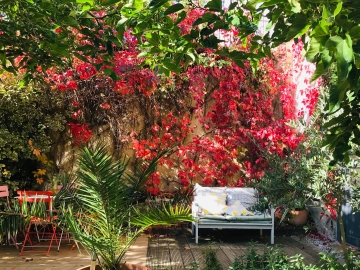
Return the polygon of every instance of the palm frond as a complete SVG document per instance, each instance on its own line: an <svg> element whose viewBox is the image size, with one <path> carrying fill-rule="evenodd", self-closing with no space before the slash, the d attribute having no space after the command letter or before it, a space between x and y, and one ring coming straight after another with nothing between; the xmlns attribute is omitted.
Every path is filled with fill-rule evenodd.
<svg viewBox="0 0 360 270"><path fill-rule="evenodd" d="M62 205L63 218L68 230L76 240L82 243L89 253L94 253L103 269L116 269L127 250L144 228L158 224L173 224L180 221L191 221L190 207L169 205L159 208L148 209L132 207L135 203L144 193L144 184L155 170L159 159L168 152L163 151L151 161L135 168L133 172L127 169L129 160L113 161L111 156L107 154L105 146L95 145L97 146L82 149L78 161L79 170L73 183L70 187L70 192L65 196L66 200Z"/></svg>
<svg viewBox="0 0 360 270"><path fill-rule="evenodd" d="M128 191L131 195L133 199L133 202L137 201L142 195L145 191L145 184L146 182L149 178L156 170L157 165L160 159L170 151L166 149L156 154L158 155L154 158L148 163L144 163L140 165L134 167L132 171L132 174L127 174L126 177L127 182L129 187Z"/></svg>
<svg viewBox="0 0 360 270"><path fill-rule="evenodd" d="M131 224L137 226L141 227L143 229L158 225L173 225L179 222L189 222L193 221L191 211L191 207L187 205L177 205L175 206L170 203L163 203L160 205L150 206L143 209L137 207L133 207L134 214L131 218Z"/></svg>

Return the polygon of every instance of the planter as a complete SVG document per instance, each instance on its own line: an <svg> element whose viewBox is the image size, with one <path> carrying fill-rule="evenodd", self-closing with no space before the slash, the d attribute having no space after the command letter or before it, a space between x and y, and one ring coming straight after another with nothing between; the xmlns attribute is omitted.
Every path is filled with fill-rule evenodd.
<svg viewBox="0 0 360 270"><path fill-rule="evenodd" d="M122 270L151 270L151 269L145 266L136 264L126 263L125 263L121 269ZM90 270L90 265L76 269L79 270ZM102 268L98 265L96 265L95 270L102 270Z"/></svg>
<svg viewBox="0 0 360 270"><path fill-rule="evenodd" d="M302 226L306 224L308 220L308 210L304 209L305 210L289 210L288 215L289 213L289 217L288 222L293 225L296 226Z"/></svg>

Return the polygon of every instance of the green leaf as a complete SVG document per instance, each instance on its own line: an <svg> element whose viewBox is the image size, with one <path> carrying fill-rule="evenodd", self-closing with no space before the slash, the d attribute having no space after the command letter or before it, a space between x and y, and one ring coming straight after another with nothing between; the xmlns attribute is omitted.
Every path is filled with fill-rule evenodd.
<svg viewBox="0 0 360 270"><path fill-rule="evenodd" d="M340 104L339 100L340 100L341 91L338 87L334 86L331 86L330 90L329 107L329 112L332 113L336 111L340 108Z"/></svg>
<svg viewBox="0 0 360 270"><path fill-rule="evenodd" d="M328 39L329 35L329 31L328 27L325 27L320 24L314 28L314 29L311 34L312 37L316 39L319 43L323 45Z"/></svg>
<svg viewBox="0 0 360 270"><path fill-rule="evenodd" d="M260 1L258 2L263 2L261 6L260 5L261 9L262 9L276 5L283 4L287 3L289 1L287 0L270 0L268 1Z"/></svg>
<svg viewBox="0 0 360 270"><path fill-rule="evenodd" d="M202 41L205 47L209 48L213 48L215 49L217 48L219 43L224 42L224 40L221 40L216 37L217 36L212 35L208 37Z"/></svg>
<svg viewBox="0 0 360 270"><path fill-rule="evenodd" d="M146 51L144 51L140 53L136 56L139 58L142 58L148 56L149 53Z"/></svg>
<svg viewBox="0 0 360 270"><path fill-rule="evenodd" d="M152 0L149 5L149 6L152 10L156 10L160 8L162 6L169 2L169 0Z"/></svg>
<svg viewBox="0 0 360 270"><path fill-rule="evenodd" d="M311 78L311 82L315 81L317 79L323 75L325 73L327 69L325 69L324 65L321 59L316 65L316 68L314 73Z"/></svg>
<svg viewBox="0 0 360 270"><path fill-rule="evenodd" d="M239 26L240 24L240 20L238 16L234 15L233 15L229 17L228 20L229 23L235 26Z"/></svg>
<svg viewBox="0 0 360 270"><path fill-rule="evenodd" d="M107 68L103 70L104 74L109 75L110 76L113 72L113 70L109 68Z"/></svg>
<svg viewBox="0 0 360 270"><path fill-rule="evenodd" d="M103 0L105 1L101 1L101 5L104 6L111 6L116 4L122 1L116 0Z"/></svg>
<svg viewBox="0 0 360 270"><path fill-rule="evenodd" d="M179 3L177 4L175 4L169 7L164 13L164 15L168 15L179 11L183 9L184 9L184 5Z"/></svg>
<svg viewBox="0 0 360 270"><path fill-rule="evenodd" d="M288 21L292 24L291 25L286 35L286 40L290 40L296 36L307 26L308 20L306 15L302 13L298 13L291 16Z"/></svg>
<svg viewBox="0 0 360 270"><path fill-rule="evenodd" d="M177 19L174 24L176 25L183 21L186 17L187 14L186 11L181 11L178 15Z"/></svg>
<svg viewBox="0 0 360 270"><path fill-rule="evenodd" d="M335 49L338 45L339 44L343 42L344 40L339 36L332 36L332 38L331 36L325 44L325 47L329 49Z"/></svg>
<svg viewBox="0 0 360 270"><path fill-rule="evenodd" d="M174 57L175 63L176 66L180 66L182 59L183 61L184 55L185 54L180 53L176 53Z"/></svg>
<svg viewBox="0 0 360 270"><path fill-rule="evenodd" d="M335 10L334 11L334 16L336 16L341 12L342 8L342 6L343 2L341 1L339 1L337 5Z"/></svg>
<svg viewBox="0 0 360 270"><path fill-rule="evenodd" d="M228 9L230 11L234 9L235 9L235 8L238 4L238 2L236 1L232 3L231 3Z"/></svg>
<svg viewBox="0 0 360 270"><path fill-rule="evenodd" d="M354 39L360 39L360 25L355 25L357 26L352 27L349 32L349 35Z"/></svg>
<svg viewBox="0 0 360 270"><path fill-rule="evenodd" d="M93 5L93 0L76 0L76 3L83 4L87 3L91 5Z"/></svg>
<svg viewBox="0 0 360 270"><path fill-rule="evenodd" d="M143 9L144 5L144 1L142 0L133 0L132 7L136 10L134 11L139 11Z"/></svg>
<svg viewBox="0 0 360 270"><path fill-rule="evenodd" d="M109 39L106 43L106 49L108 53L108 54L112 56L113 54L113 44Z"/></svg>
<svg viewBox="0 0 360 270"><path fill-rule="evenodd" d="M213 27L214 28L208 27L203 28L200 32L200 35L203 36L207 36L213 33L218 30L217 28Z"/></svg>
<svg viewBox="0 0 360 270"><path fill-rule="evenodd" d="M109 36L108 39L109 40L117 46L121 47L122 45L122 44L119 40L118 38L117 40L117 38L113 36Z"/></svg>
<svg viewBox="0 0 360 270"><path fill-rule="evenodd" d="M305 55L306 60L313 63L314 62L316 61L315 58L318 54L320 51L320 45L316 39L315 38L311 38L310 42L310 46Z"/></svg>
<svg viewBox="0 0 360 270"><path fill-rule="evenodd" d="M85 62L89 63L89 60L87 58L80 54L76 52L73 52L74 56L75 56L81 60Z"/></svg>
<svg viewBox="0 0 360 270"><path fill-rule="evenodd" d="M352 41L350 36L346 34L346 39L343 39L339 36L334 36L330 37L328 41L326 42L325 47L330 49L331 50L336 50L337 69L338 75L338 79L340 82L345 81L351 69L351 63L354 59L354 55L352 47Z"/></svg>
<svg viewBox="0 0 360 270"><path fill-rule="evenodd" d="M267 56L271 56L271 48L268 46L263 46L262 48L265 55Z"/></svg>
<svg viewBox="0 0 360 270"><path fill-rule="evenodd" d="M214 22L218 20L221 20L220 17L212 13L208 12L208 13L203 14L201 18L202 20L202 22L208 22L209 24Z"/></svg>
<svg viewBox="0 0 360 270"><path fill-rule="evenodd" d="M66 25L71 26L75 28L78 28L79 26L79 24L74 18L70 17L63 17L62 19L62 23Z"/></svg>
<svg viewBox="0 0 360 270"><path fill-rule="evenodd" d="M351 64L353 57L353 50L347 45L345 41L344 41L337 47L338 49L336 57L337 61L338 81L342 81L346 79L351 69Z"/></svg>
<svg viewBox="0 0 360 270"><path fill-rule="evenodd" d="M119 2L122 2L118 0L105 0L101 2L101 5L106 6L114 5L115 4Z"/></svg>
<svg viewBox="0 0 360 270"><path fill-rule="evenodd" d="M360 54L356 53L354 55L355 65L357 69L360 69Z"/></svg>
<svg viewBox="0 0 360 270"><path fill-rule="evenodd" d="M203 23L203 21L201 17L197 19L196 19L192 25L192 26L196 26Z"/></svg>
<svg viewBox="0 0 360 270"><path fill-rule="evenodd" d="M209 8L210 11L216 11L220 12L224 11L222 9L222 0L212 0L208 2L205 6L205 8Z"/></svg>
<svg viewBox="0 0 360 270"><path fill-rule="evenodd" d="M165 59L162 63L165 68L170 71L173 71L179 73L177 72L181 72L181 68L177 65L173 63L171 59Z"/></svg>
<svg viewBox="0 0 360 270"><path fill-rule="evenodd" d="M289 0L289 2L291 6L291 11L295 13L297 13L301 12L301 6L298 0Z"/></svg>
<svg viewBox="0 0 360 270"><path fill-rule="evenodd" d="M244 52L236 51L231 51L229 54L229 56L235 63L237 65L240 67L244 68L244 61L245 59L246 61L247 57Z"/></svg>
<svg viewBox="0 0 360 270"><path fill-rule="evenodd" d="M330 55L330 51L326 49L323 49L321 55L321 59L323 63L325 69L329 68L329 67L332 62L333 57Z"/></svg>
<svg viewBox="0 0 360 270"><path fill-rule="evenodd" d="M196 61L196 58L194 54L190 52L186 52L188 53L186 55L190 57L192 60L192 61Z"/></svg>

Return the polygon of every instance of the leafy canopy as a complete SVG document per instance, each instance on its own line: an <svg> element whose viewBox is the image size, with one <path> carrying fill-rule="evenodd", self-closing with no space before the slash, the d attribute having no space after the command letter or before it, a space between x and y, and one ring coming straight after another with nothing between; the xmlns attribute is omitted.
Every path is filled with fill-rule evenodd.
<svg viewBox="0 0 360 270"><path fill-rule="evenodd" d="M325 143L333 149L335 160L349 160L349 141L360 144L358 104L360 49L358 42L360 35L360 18L358 14L360 2L355 0L241 0L234 2L225 10L221 0L211 0L201 8L194 2L173 4L167 0L153 0L149 3L141 0L127 1L105 0L56 0L52 1L38 0L1 0L0 41L0 59L3 70L14 72L21 68L25 68L29 78L36 77L35 72L40 65L44 71L51 66L69 66L73 57L88 60L87 56L100 57L105 64L109 62L114 51L114 46L121 47L126 46L125 31L130 29L137 39L140 56L145 58L144 64L161 73L179 72L182 68L199 60L199 48L215 48L217 54L231 58L238 66L243 66L244 61L251 61L256 68L255 61L270 54L270 48L275 47L294 38L301 38L306 45L306 58L316 64L315 79L325 73L332 63L336 64L337 83L332 86L328 107L331 113L341 111L341 115L326 124L329 129ZM227 31L236 28L237 35L244 43L246 50L230 49L224 45L224 39L217 31ZM186 19L188 12L199 8L202 12L201 17L193 23L191 31L184 33L179 24ZM262 37L256 35L259 21L265 17L268 21L268 32ZM109 71L109 75L116 76L113 72Z"/></svg>

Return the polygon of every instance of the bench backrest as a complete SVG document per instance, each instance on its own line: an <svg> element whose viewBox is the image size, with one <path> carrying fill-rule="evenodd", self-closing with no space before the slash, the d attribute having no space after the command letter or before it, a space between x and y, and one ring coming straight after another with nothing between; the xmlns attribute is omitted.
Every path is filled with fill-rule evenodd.
<svg viewBox="0 0 360 270"><path fill-rule="evenodd" d="M195 202L204 196L208 196L212 195L223 196L223 194L226 194L226 198L224 204L232 205L239 200L243 206L247 208L255 205L258 201L258 193L256 189L252 188L243 188L221 187L203 187L198 184L196 184L194 188L194 202Z"/></svg>

